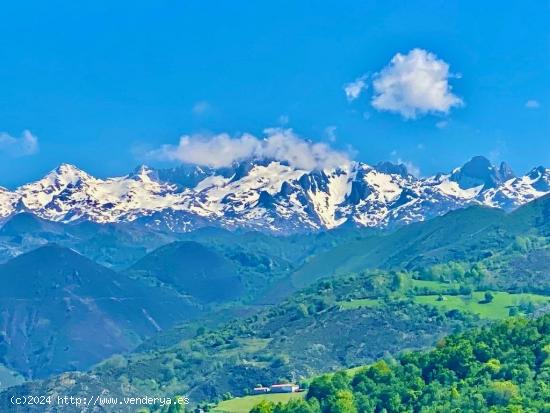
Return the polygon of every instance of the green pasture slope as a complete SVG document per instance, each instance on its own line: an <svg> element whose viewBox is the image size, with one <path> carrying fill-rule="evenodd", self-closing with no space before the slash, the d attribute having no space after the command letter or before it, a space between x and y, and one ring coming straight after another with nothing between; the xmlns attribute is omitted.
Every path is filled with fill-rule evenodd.
<svg viewBox="0 0 550 413"><path fill-rule="evenodd" d="M275 403L287 403L289 400L297 398L305 398L307 391L302 392L294 393L278 393L254 395L235 398L223 401L209 411L213 413L249 413L253 407L263 400L269 401ZM365 364L360 366L354 367L343 370L348 373L350 377L353 377L358 371L367 367ZM333 373L325 373L330 376ZM309 383L310 379L305 381Z"/></svg>
<svg viewBox="0 0 550 413"><path fill-rule="evenodd" d="M522 303L531 302L538 305L543 304L550 304L550 297L536 294L522 293L513 294L505 292L490 291L494 298L489 302L485 302L485 292L477 291L470 296L448 295L419 295L414 297L414 301L419 304L425 304L448 310L456 309L473 313L478 315L483 318L494 319L502 319L509 316L509 312L510 308L520 306Z"/></svg>
<svg viewBox="0 0 550 413"><path fill-rule="evenodd" d="M306 392L300 392L296 393L279 393L255 395L234 398L232 399L220 402L217 406L212 409L211 412L216 413L247 413L257 404L261 401L264 400L270 401L274 403L285 403L292 399L305 397Z"/></svg>
<svg viewBox="0 0 550 413"><path fill-rule="evenodd" d="M439 294L417 295L413 297L414 302L418 304L429 305L446 311L453 310L459 310L479 315L482 318L498 320L510 316L510 308L516 308L522 305L530 302L537 306L546 304L550 306L550 296L527 293L512 293L496 291L491 291L493 298L490 302L485 302L485 292L477 291L468 296L460 295ZM343 301L339 302L341 310L348 310L367 307L376 307L382 304L379 299L370 299L358 299L351 301Z"/></svg>

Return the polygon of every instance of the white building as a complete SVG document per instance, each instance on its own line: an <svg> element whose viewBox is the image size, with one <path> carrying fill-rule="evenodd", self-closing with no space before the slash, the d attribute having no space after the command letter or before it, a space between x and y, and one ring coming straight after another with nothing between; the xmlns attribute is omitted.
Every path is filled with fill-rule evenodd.
<svg viewBox="0 0 550 413"><path fill-rule="evenodd" d="M273 393L289 393L296 392L299 390L299 386L295 384L291 383L283 383L281 384L274 384L270 386L270 391Z"/></svg>

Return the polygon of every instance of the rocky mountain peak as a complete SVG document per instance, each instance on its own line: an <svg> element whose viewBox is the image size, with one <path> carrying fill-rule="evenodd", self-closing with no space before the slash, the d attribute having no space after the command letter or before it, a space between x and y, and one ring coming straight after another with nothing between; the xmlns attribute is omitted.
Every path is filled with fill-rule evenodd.
<svg viewBox="0 0 550 413"><path fill-rule="evenodd" d="M63 164L38 181L23 185L14 191L0 190L0 223L20 212L27 212L51 221L71 222L86 221L101 223L133 223L170 231L189 231L200 227L211 226L234 229L241 228L272 232L310 231L337 227L347 222L369 227L388 227L422 220L473 204L479 204L510 210L550 192L550 170L538 167L525 176L515 178L510 167L503 162L497 168L485 157L477 156L450 173L424 178L412 178L404 165L382 162L373 167L359 162L338 168L307 171L276 161L264 160L260 162L245 161L225 168L211 168L188 165L167 169L156 169L142 165L126 176L104 179L95 178L73 165Z"/></svg>
<svg viewBox="0 0 550 413"><path fill-rule="evenodd" d="M375 165L374 169L378 170L377 171L389 174L393 174L401 176L405 178L409 176L409 174L406 166L401 163L397 164L387 161L383 161Z"/></svg>
<svg viewBox="0 0 550 413"><path fill-rule="evenodd" d="M499 172L500 178L502 182L506 181L515 177L515 175L513 171L509 165L505 162L501 162L499 169Z"/></svg>
<svg viewBox="0 0 550 413"><path fill-rule="evenodd" d="M142 164L136 168L131 176L133 178L140 181L158 181L159 179L159 175L158 171L146 165Z"/></svg>
<svg viewBox="0 0 550 413"><path fill-rule="evenodd" d="M502 181L501 175L498 169L486 158L482 156L475 156L461 167L454 171L451 176L451 180L457 182L461 188L468 189L479 186L483 186L485 188L493 188L499 185Z"/></svg>

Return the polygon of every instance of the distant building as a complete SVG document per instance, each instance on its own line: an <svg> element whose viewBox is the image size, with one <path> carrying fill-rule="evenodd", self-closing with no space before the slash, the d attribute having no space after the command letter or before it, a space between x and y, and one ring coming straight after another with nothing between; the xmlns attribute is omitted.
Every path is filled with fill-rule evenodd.
<svg viewBox="0 0 550 413"><path fill-rule="evenodd" d="M274 384L270 386L270 391L273 393L291 393L299 391L299 386L295 384L291 383L284 383L280 384Z"/></svg>
<svg viewBox="0 0 550 413"><path fill-rule="evenodd" d="M270 388L261 386L253 388L253 393L255 394L259 394L268 393L270 390Z"/></svg>

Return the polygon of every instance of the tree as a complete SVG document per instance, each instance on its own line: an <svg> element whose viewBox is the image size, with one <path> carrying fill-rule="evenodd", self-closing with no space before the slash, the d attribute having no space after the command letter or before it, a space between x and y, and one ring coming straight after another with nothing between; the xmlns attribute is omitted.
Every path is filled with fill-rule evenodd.
<svg viewBox="0 0 550 413"><path fill-rule="evenodd" d="M486 395L487 400L490 405L507 405L511 399L518 396L519 392L517 386L510 381L500 381L491 383Z"/></svg>
<svg viewBox="0 0 550 413"><path fill-rule="evenodd" d="M336 393L335 397L330 400L329 405L329 411L332 413L357 413L357 408L355 407L353 393L348 390L340 390Z"/></svg>
<svg viewBox="0 0 550 413"><path fill-rule="evenodd" d="M350 380L348 375L346 371L341 371L334 374L331 380L334 389L339 390L348 390L349 388Z"/></svg>
<svg viewBox="0 0 550 413"><path fill-rule="evenodd" d="M298 399L294 399L290 400L284 408L282 412L277 412L279 404L276 408L274 413L320 413L320 406L318 401L314 398L307 401L300 398Z"/></svg>
<svg viewBox="0 0 550 413"><path fill-rule="evenodd" d="M491 303L493 301L494 297L494 296L490 291L486 291L484 295L484 298L483 302L486 303Z"/></svg>
<svg viewBox="0 0 550 413"><path fill-rule="evenodd" d="M392 373L390 368L384 360L380 360L372 365L367 371L367 375L372 379L378 382L387 382L389 379Z"/></svg>
<svg viewBox="0 0 550 413"><path fill-rule="evenodd" d="M501 364L499 360L494 358L490 358L485 364L488 370L492 374L498 373L499 372L501 368Z"/></svg>
<svg viewBox="0 0 550 413"><path fill-rule="evenodd" d="M168 405L165 405L163 409L162 408L161 413L184 413L185 409L184 405L175 402L175 400L171 400L173 401Z"/></svg>
<svg viewBox="0 0 550 413"><path fill-rule="evenodd" d="M307 399L314 398L321 400L327 399L334 391L334 386L331 379L329 375L323 375L312 380L306 397Z"/></svg>
<svg viewBox="0 0 550 413"><path fill-rule="evenodd" d="M275 357L272 362L271 365L272 368L278 368L283 366L289 363L289 358L288 356L283 354Z"/></svg>
<svg viewBox="0 0 550 413"><path fill-rule="evenodd" d="M406 278L403 274L397 272L393 274L391 282L391 288L394 292L395 291L399 290L404 286Z"/></svg>
<svg viewBox="0 0 550 413"><path fill-rule="evenodd" d="M473 290L472 289L470 286L466 285L462 285L461 287L460 285L459 291L461 295L465 295L469 296L471 295Z"/></svg>
<svg viewBox="0 0 550 413"><path fill-rule="evenodd" d="M271 402L266 400L262 400L257 404L250 410L250 413L273 413L274 407L275 407L274 403Z"/></svg>

